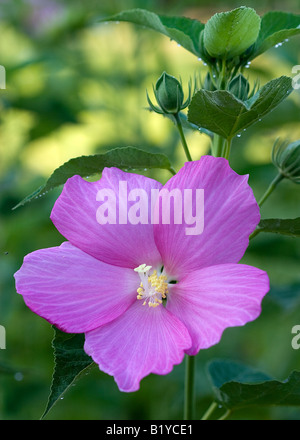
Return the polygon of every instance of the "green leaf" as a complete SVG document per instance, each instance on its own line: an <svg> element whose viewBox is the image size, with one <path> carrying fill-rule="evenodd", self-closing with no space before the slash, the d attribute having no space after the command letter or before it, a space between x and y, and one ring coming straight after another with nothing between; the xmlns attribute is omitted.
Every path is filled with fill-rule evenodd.
<svg viewBox="0 0 300 440"><path fill-rule="evenodd" d="M55 364L50 393L47 405L42 418L44 418L58 400L62 398L63 395L72 384L76 378L94 362L83 350L84 340L84 334L69 334L62 332L53 326L55 333L52 344L54 351Z"/></svg>
<svg viewBox="0 0 300 440"><path fill-rule="evenodd" d="M240 55L248 49L257 39L260 28L260 18L257 14L254 9L246 7L241 7L230 11L216 14L211 17L205 25L204 34L204 47L211 56L217 58L232 58Z"/></svg>
<svg viewBox="0 0 300 440"><path fill-rule="evenodd" d="M204 29L204 24L197 20L184 17L171 17L160 15L141 9L132 9L120 13L110 17L101 19L101 21L122 21L134 23L156 31L169 37L170 39L175 41L189 51L198 56L200 56L199 45L199 39L201 31Z"/></svg>
<svg viewBox="0 0 300 440"><path fill-rule="evenodd" d="M227 139L231 139L234 136L255 123L271 111L293 91L292 83L292 79L286 76L282 76L267 83L251 98L247 101L242 101L233 96L230 92L224 90L210 91L202 89L197 92L192 99L188 113L188 121L200 127L205 128Z"/></svg>
<svg viewBox="0 0 300 440"><path fill-rule="evenodd" d="M276 233L286 235L293 237L300 237L300 217L293 219L262 219L257 227L257 231L260 232Z"/></svg>
<svg viewBox="0 0 300 440"><path fill-rule="evenodd" d="M85 177L101 173L105 167L116 167L130 171L138 169L152 169L157 168L169 170L173 174L175 173L167 157L163 154L151 153L132 147L123 147L114 149L102 154L98 154L89 156L83 156L71 159L55 170L45 184L40 187L24 199L16 206L13 209L17 208L45 193L65 183L68 179L74 175L78 175Z"/></svg>
<svg viewBox="0 0 300 440"><path fill-rule="evenodd" d="M210 363L208 367L208 371L216 399L218 403L231 410L239 408L258 405L300 406L300 372L294 370L286 380L279 381L269 376L264 373L239 363L226 360L215 360Z"/></svg>
<svg viewBox="0 0 300 440"><path fill-rule="evenodd" d="M280 44L291 37L295 36L300 34L300 15L284 12L274 11L270 11L263 16L261 20L261 27L260 31L255 47L253 54L251 55L251 59L252 59L278 44Z"/></svg>

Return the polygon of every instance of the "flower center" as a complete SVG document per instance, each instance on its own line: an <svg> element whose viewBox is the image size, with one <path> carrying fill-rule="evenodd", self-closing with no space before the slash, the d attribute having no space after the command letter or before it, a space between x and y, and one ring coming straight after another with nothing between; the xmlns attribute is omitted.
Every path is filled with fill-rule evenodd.
<svg viewBox="0 0 300 440"><path fill-rule="evenodd" d="M157 274L157 270L153 270L151 274L150 273L152 266L148 266L145 264L143 264L133 270L139 273L141 281L139 288L137 290L137 299L144 300L143 304L144 306L147 302L149 307L156 307L161 304L163 299L165 299L168 292L168 288L167 277L163 272L159 275Z"/></svg>

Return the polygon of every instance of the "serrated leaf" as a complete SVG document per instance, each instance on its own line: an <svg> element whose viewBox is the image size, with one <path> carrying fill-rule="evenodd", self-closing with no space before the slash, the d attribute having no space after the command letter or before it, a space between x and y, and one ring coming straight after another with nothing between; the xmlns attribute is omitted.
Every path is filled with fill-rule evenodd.
<svg viewBox="0 0 300 440"><path fill-rule="evenodd" d="M300 217L293 219L262 219L257 227L258 232L276 233L290 236L295 237L300 237Z"/></svg>
<svg viewBox="0 0 300 440"><path fill-rule="evenodd" d="M17 208L37 197L65 183L67 179L75 175L79 175L85 177L101 173L105 167L115 167L126 170L149 169L159 168L168 170L173 174L175 173L168 159L164 154L152 153L147 152L134 147L123 147L114 149L102 154L98 154L89 156L83 156L71 159L55 170L45 184L40 187L24 199L16 206L13 209Z"/></svg>
<svg viewBox="0 0 300 440"><path fill-rule="evenodd" d="M279 44L292 37L300 34L300 15L285 12L275 11L270 11L264 15L261 19L261 27L258 38L256 42L254 51L251 56L251 60L271 48Z"/></svg>
<svg viewBox="0 0 300 440"><path fill-rule="evenodd" d="M205 128L227 139L230 139L243 130L254 124L275 108L279 104L293 91L292 79L286 76L282 76L267 83L251 98L247 101L242 102L226 90L209 91L202 89L197 92L192 99L188 112L188 121L198 126Z"/></svg>
<svg viewBox="0 0 300 440"><path fill-rule="evenodd" d="M260 18L257 14L254 9L243 6L227 12L218 13L212 16L205 25L203 42L206 50L212 57L219 58L232 58L240 55L248 49L257 39L260 28Z"/></svg>
<svg viewBox="0 0 300 440"><path fill-rule="evenodd" d="M83 350L84 340L84 334L68 334L61 331L54 327L54 332L55 332L52 344L54 351L54 357L55 363L50 393L47 405L42 417L43 419L51 409L68 389L79 375L90 366L92 365L93 361Z"/></svg>
<svg viewBox="0 0 300 440"><path fill-rule="evenodd" d="M158 15L149 11L141 9L133 9L131 10L127 10L113 16L101 19L101 21L121 21L134 23L156 31L164 35L175 41L189 51L198 56L200 56L199 45L199 39L201 31L204 29L204 24L197 20L184 17L171 17L162 15Z"/></svg>
<svg viewBox="0 0 300 440"><path fill-rule="evenodd" d="M269 376L264 373L239 363L226 360L214 360L208 366L208 372L216 399L218 403L231 410L244 407L259 405L300 406L300 371L293 371L288 378L282 381L277 380Z"/></svg>

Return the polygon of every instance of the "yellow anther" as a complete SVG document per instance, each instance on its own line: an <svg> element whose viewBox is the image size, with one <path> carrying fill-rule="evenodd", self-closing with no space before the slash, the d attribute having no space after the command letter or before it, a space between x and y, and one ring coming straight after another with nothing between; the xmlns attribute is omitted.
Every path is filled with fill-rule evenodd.
<svg viewBox="0 0 300 440"><path fill-rule="evenodd" d="M162 300L167 298L168 290L167 275L158 275L157 270L154 270L150 276L149 273L153 266L148 266L145 264L143 264L133 270L137 271L141 279L141 283L137 290L137 299L141 300L142 299L144 300L143 305L148 304L149 307L156 307L162 304Z"/></svg>

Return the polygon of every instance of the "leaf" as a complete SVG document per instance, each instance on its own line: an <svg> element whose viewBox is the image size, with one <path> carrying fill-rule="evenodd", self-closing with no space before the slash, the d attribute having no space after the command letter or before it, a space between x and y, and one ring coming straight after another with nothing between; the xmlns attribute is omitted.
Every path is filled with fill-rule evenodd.
<svg viewBox="0 0 300 440"><path fill-rule="evenodd" d="M282 75L281 77L273 80L264 85L254 96L247 101L242 101L233 96L230 92L224 90L210 91L202 89L197 92L192 99L188 113L188 121L198 126L205 128L227 139L231 138L256 122L271 111L293 91L292 79Z"/></svg>
<svg viewBox="0 0 300 440"><path fill-rule="evenodd" d="M260 232L277 233L294 237L300 237L300 217L293 219L262 219L257 227L257 231Z"/></svg>
<svg viewBox="0 0 300 440"><path fill-rule="evenodd" d="M156 31L169 37L170 39L175 41L189 51L198 56L200 56L199 45L199 39L201 31L204 29L204 24L197 20L184 17L171 17L160 15L141 9L132 9L120 13L107 18L100 19L103 21L122 21L134 23Z"/></svg>
<svg viewBox="0 0 300 440"><path fill-rule="evenodd" d="M218 13L212 16L205 25L204 34L204 46L207 51L212 57L221 58L232 58L240 55L247 50L250 46L256 42L260 28L260 18L257 14L254 9L245 7L244 6L227 12Z"/></svg>
<svg viewBox="0 0 300 440"><path fill-rule="evenodd" d="M256 57L272 47L273 47L296 35L300 35L300 15L284 12L274 11L270 11L264 15L261 19L261 27L260 31L255 47L253 54L251 55L251 59Z"/></svg>
<svg viewBox="0 0 300 440"><path fill-rule="evenodd" d="M47 405L42 417L43 419L58 400L62 398L63 395L71 385L77 377L93 363L92 359L83 351L84 339L84 334L68 334L61 331L54 327L53 326L55 333L52 344L54 351L55 364L50 393Z"/></svg>
<svg viewBox="0 0 300 440"><path fill-rule="evenodd" d="M269 376L264 373L239 363L226 360L214 360L208 366L208 371L216 399L218 403L231 410L239 408L258 405L300 406L300 372L294 370L287 379L283 381L279 381Z"/></svg>
<svg viewBox="0 0 300 440"><path fill-rule="evenodd" d="M132 147L123 147L114 149L102 154L98 154L89 156L83 156L71 159L55 170L46 183L37 189L31 194L24 199L17 205L13 209L17 208L45 193L65 183L68 179L74 175L78 175L85 177L101 173L105 167L116 167L127 170L144 169L152 169L157 168L169 170L173 174L175 173L167 157L163 154L151 153Z"/></svg>

